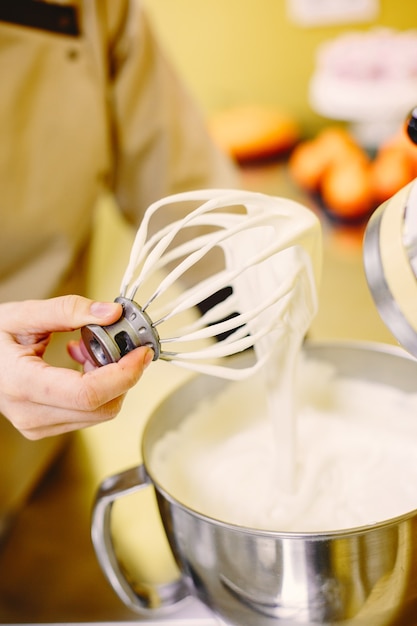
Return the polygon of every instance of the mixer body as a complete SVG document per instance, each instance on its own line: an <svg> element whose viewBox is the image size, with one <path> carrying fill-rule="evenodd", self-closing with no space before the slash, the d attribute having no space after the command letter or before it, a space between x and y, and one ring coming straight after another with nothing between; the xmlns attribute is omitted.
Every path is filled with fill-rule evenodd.
<svg viewBox="0 0 417 626"><path fill-rule="evenodd" d="M364 242L364 266L368 284L382 319L401 345L414 356L417 357L417 179L401 190L377 209L370 219L366 230Z"/></svg>

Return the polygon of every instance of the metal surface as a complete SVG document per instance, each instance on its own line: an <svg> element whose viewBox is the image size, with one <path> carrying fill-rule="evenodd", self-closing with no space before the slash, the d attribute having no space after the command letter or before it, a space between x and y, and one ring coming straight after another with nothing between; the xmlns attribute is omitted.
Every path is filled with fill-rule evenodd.
<svg viewBox="0 0 417 626"><path fill-rule="evenodd" d="M84 343L89 353L97 365L101 366L119 361L126 353L140 346L148 346L152 348L154 353L153 361L159 359L160 349L159 336L149 317L136 302L119 296L114 300L122 305L123 309L121 318L113 324L107 326L91 325L82 328L81 332Z"/></svg>
<svg viewBox="0 0 417 626"><path fill-rule="evenodd" d="M199 397L218 393L225 385L224 381L200 376L186 384L165 400L150 418L143 437L143 465L106 480L99 491L93 518L93 539L98 558L110 583L125 603L140 614L159 616L188 593L197 597L223 619L239 626L296 626L300 625L398 626L411 623L408 618L417 614L417 510L383 523L344 531L317 533L283 533L252 530L217 521L195 512L179 503L159 485L150 462L152 448L167 429L175 428L192 409ZM114 501L133 490L154 484L160 512L171 547L183 576L169 588L143 590L141 585L133 589L120 566L113 548L111 533L111 511ZM357 343L328 343L308 346L308 353L315 358L332 363L341 375L392 385L407 392L414 392L417 384L417 362L397 348Z"/></svg>
<svg viewBox="0 0 417 626"><path fill-rule="evenodd" d="M374 212L367 226L364 239L364 266L369 287L381 317L396 338L413 356L417 357L417 291L416 264L417 184L413 183L403 189Z"/></svg>
<svg viewBox="0 0 417 626"><path fill-rule="evenodd" d="M366 229L364 241L364 265L368 284L382 319L396 338L413 356L417 357L417 180L402 189L377 209L372 216ZM415 107L410 113L406 126L408 136L413 143L417 143L417 110Z"/></svg>
<svg viewBox="0 0 417 626"><path fill-rule="evenodd" d="M111 531L111 511L114 501L122 496L128 495L149 485L150 481L142 465L105 480L101 486L97 498L93 516L92 537L98 559L112 586L127 607L139 612L143 615L163 615L167 609L178 604L191 595L183 578L164 585L155 586L140 584L137 591L132 587L120 565L113 547Z"/></svg>

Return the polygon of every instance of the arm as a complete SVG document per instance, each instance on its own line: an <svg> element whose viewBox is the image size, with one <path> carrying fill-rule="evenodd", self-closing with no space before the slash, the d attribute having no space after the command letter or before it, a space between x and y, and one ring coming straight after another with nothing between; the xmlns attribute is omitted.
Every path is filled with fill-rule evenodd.
<svg viewBox="0 0 417 626"><path fill-rule="evenodd" d="M149 348L139 348L131 352L117 363L96 369L89 361L79 342L71 342L68 349L71 356L84 366L84 372L51 366L44 359L46 349L53 332L71 331L91 323L106 325L115 321L121 316L121 305L113 303L99 303L80 296L66 296L45 300L35 300L0 304L0 410L24 436L30 439L37 439L89 426L115 417L120 411L125 394L140 378L145 368L152 360L153 354Z"/></svg>

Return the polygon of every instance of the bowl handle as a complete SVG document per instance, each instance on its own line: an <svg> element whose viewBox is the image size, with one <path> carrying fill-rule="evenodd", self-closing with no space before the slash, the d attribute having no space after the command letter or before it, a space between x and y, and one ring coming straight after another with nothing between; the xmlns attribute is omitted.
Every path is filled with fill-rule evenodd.
<svg viewBox="0 0 417 626"><path fill-rule="evenodd" d="M170 583L159 585L152 585L145 583L136 583L135 588L124 573L115 551L111 533L111 512L114 501L120 497L140 490L152 484L142 464L105 479L101 484L97 493L92 516L92 542L100 565L109 582L124 604L137 613L144 615L156 617L159 613L166 613L168 608L176 605L182 600L191 595L184 579L180 578Z"/></svg>

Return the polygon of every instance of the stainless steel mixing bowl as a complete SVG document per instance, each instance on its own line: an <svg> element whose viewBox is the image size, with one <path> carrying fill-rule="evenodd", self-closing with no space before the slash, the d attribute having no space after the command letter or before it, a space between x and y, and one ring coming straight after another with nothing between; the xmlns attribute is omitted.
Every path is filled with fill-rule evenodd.
<svg viewBox="0 0 417 626"><path fill-rule="evenodd" d="M143 437L143 465L105 480L99 491L93 515L92 534L98 559L111 584L124 602L139 613L157 617L176 606L179 601L189 595L195 595L225 621L241 626L269 626L326 625L349 626L412 626L417 624L417 510L407 512L403 515L374 525L340 531L316 533L267 532L231 525L205 516L184 506L159 483L150 463L152 447L168 429L173 428L191 411L201 397L218 393L227 382L199 375L167 398L151 416ZM119 497L150 485L154 487L164 528L181 573L181 579L153 589L145 585L134 588L125 576L113 548L110 525L112 504ZM417 391L417 362L395 347L358 343L312 344L306 348L311 356L332 363L341 375L392 385L407 392ZM400 419L401 415L392 415L394 421Z"/></svg>

